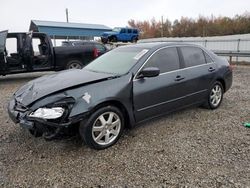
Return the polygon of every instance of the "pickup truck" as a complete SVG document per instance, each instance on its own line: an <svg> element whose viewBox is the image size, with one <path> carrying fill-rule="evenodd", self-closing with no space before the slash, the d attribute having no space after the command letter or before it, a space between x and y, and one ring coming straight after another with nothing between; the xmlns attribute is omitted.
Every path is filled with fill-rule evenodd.
<svg viewBox="0 0 250 188"><path fill-rule="evenodd" d="M30 33L10 33L6 30L0 32L0 75L40 71L57 71L65 69L78 68L82 68L103 53L98 48L94 43L90 43L86 45L72 46L63 46L53 47L50 37L44 33L28 32Z"/></svg>

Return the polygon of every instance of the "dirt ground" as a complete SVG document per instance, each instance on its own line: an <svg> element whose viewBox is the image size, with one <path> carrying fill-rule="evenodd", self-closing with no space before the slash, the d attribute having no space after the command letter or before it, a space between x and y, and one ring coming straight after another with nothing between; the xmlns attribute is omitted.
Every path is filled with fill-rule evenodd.
<svg viewBox="0 0 250 188"><path fill-rule="evenodd" d="M235 66L234 71L234 80L232 88L224 95L224 99L220 108L213 111L201 108L188 109L144 123L131 130L126 130L122 137L116 145L108 149L100 151L93 150L84 145L79 137L50 141L46 141L41 138L34 138L25 130L16 125L9 119L6 109L7 103L14 91L29 80L47 73L37 73L17 75L12 75L0 78L0 187L250 187L250 128L242 127L242 122L250 122L250 66Z"/></svg>

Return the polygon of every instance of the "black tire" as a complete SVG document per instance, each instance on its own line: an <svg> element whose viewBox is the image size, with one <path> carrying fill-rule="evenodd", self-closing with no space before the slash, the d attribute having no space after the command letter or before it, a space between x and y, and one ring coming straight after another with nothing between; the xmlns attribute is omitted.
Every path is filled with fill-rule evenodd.
<svg viewBox="0 0 250 188"><path fill-rule="evenodd" d="M131 40L132 43L137 43L138 39L135 37L134 36Z"/></svg>
<svg viewBox="0 0 250 188"><path fill-rule="evenodd" d="M116 36L112 36L111 38L110 36L110 42L117 42L117 37Z"/></svg>
<svg viewBox="0 0 250 188"><path fill-rule="evenodd" d="M93 148L98 150L105 149L115 144L119 139L122 134L124 127L124 118L123 114L117 107L111 106L106 106L100 108L93 113L88 119L81 122L79 128L79 132L81 137L87 145ZM101 123L100 119L101 115L107 123L109 119L110 115L108 114L114 114L111 120L112 124L105 124L105 126ZM117 124L117 133L116 135L108 131L115 131L110 129L108 127L114 126L113 123ZM100 130L94 132L93 127L97 127L101 128L102 127L107 127ZM106 143L106 135L108 138L111 134L111 137L110 142ZM101 132L97 135L96 132ZM102 125L100 127L98 123ZM121 121L118 121L118 117L119 119ZM96 137L96 140L93 138ZM114 120L116 121L112 122ZM117 123L114 122L119 122Z"/></svg>
<svg viewBox="0 0 250 188"><path fill-rule="evenodd" d="M34 136L35 137L41 137L46 129L44 126L38 123L35 124L33 129L29 129L30 134Z"/></svg>
<svg viewBox="0 0 250 188"><path fill-rule="evenodd" d="M108 41L108 39L106 38L101 38L101 42L104 44L106 44Z"/></svg>
<svg viewBox="0 0 250 188"><path fill-rule="evenodd" d="M204 105L205 108L211 109L214 110L212 109L217 109L220 105L223 99L224 89L221 83L222 82L216 81L212 86L209 91L209 92L206 103ZM213 96L216 96L216 98L213 102ZM214 91L219 90L216 92Z"/></svg>
<svg viewBox="0 0 250 188"><path fill-rule="evenodd" d="M35 137L41 137L43 134L43 132L38 131L40 130L34 129L29 129L30 134L34 136Z"/></svg>
<svg viewBox="0 0 250 188"><path fill-rule="evenodd" d="M71 59L73 60L69 60L66 65L66 69L80 69L84 67L82 62L76 59Z"/></svg>

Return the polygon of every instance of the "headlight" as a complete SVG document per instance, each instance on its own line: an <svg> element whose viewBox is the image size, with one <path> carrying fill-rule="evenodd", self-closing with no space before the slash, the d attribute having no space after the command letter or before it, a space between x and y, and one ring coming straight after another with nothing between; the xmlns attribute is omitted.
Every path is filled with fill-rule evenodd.
<svg viewBox="0 0 250 188"><path fill-rule="evenodd" d="M63 109L65 108L59 107L54 107L52 108L40 108L33 112L28 115L30 117L40 118L45 119L56 119L62 116L65 110Z"/></svg>

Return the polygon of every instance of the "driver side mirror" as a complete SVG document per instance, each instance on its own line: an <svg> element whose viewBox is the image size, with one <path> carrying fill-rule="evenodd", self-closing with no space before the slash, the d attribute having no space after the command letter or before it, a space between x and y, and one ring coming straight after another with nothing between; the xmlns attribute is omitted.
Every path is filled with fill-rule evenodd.
<svg viewBox="0 0 250 188"><path fill-rule="evenodd" d="M137 77L137 79L143 78L146 77L155 77L159 75L160 73L160 72L159 68L155 67L148 67L146 68L145 68L141 71Z"/></svg>

